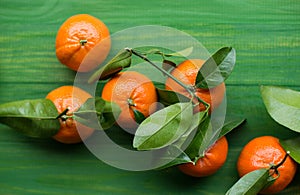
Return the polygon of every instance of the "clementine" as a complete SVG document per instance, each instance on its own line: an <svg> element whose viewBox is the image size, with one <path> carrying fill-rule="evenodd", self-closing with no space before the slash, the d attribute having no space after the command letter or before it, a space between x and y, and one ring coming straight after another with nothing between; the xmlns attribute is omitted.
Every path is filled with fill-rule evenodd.
<svg viewBox="0 0 300 195"><path fill-rule="evenodd" d="M281 146L278 138L271 136L262 136L253 139L245 145L241 152L237 162L237 168L238 172L241 177L246 174L255 170L262 168L267 168L272 165L276 165L280 163L284 159L286 152ZM278 177L272 185L266 188L261 191L262 194L272 194L277 193L284 189L292 180L296 172L297 165L292 158L288 156L282 165L278 169L279 175L275 174L271 175L274 177ZM270 169L270 174L274 173L274 171Z"/></svg>
<svg viewBox="0 0 300 195"><path fill-rule="evenodd" d="M156 110L157 95L155 87L151 80L143 74L133 71L125 71L117 74L108 81L104 86L102 93L102 99L109 101L114 102L120 106L121 112L117 120L118 125L125 129L135 129L138 125L135 119L134 110L138 111L144 115L144 117L147 117Z"/></svg>
<svg viewBox="0 0 300 195"><path fill-rule="evenodd" d="M218 140L209 148L208 148L203 157L199 158L195 164L191 163L187 163L179 165L179 170L188 175L195 177L205 177L211 175L215 173L222 167L225 162L227 158L228 150L228 143L225 135Z"/></svg>
<svg viewBox="0 0 300 195"><path fill-rule="evenodd" d="M68 117L66 120L60 119L60 128L57 134L53 136L54 139L60 142L68 144L74 143L78 143L87 138L94 132L94 130L79 123L72 119L72 113L80 108L80 107L87 99L92 97L90 94L79 88L74 86L63 86L50 91L46 97L46 98L52 101L56 107L59 113L61 113L67 109L68 109L66 114Z"/></svg>
<svg viewBox="0 0 300 195"><path fill-rule="evenodd" d="M171 74L180 81L188 86L194 87L195 91L195 95L197 96L207 103L210 104L210 112L211 112L221 104L223 100L225 92L225 86L224 82L214 88L208 89L195 88L195 85L197 74L200 68L201 68L205 61L200 59L189 59L191 60L186 60L181 63L175 68L172 70ZM191 94L185 89L175 81L171 78L167 78L165 85L166 89L175 91L176 92L180 93L190 98L191 98ZM194 110L196 112L205 110L205 108L204 104L200 103L198 108ZM194 99L194 102L198 102L198 100Z"/></svg>
<svg viewBox="0 0 300 195"><path fill-rule="evenodd" d="M79 14L71 17L66 20L60 27L57 34L56 39L56 55L60 62L73 70L81 72L85 72L89 71L93 69L105 60L109 52L111 44L109 31L106 25L100 20L90 15L86 14ZM86 60L83 59L87 56Z"/></svg>

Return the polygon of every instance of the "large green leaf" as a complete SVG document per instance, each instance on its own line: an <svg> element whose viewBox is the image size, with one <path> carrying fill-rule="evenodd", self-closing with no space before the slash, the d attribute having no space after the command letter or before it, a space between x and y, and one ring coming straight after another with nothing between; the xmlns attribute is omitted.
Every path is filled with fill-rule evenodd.
<svg viewBox="0 0 300 195"><path fill-rule="evenodd" d="M133 142L133 146L139 150L146 150L162 148L171 144L180 138L180 136L186 132L189 128L191 124L190 125L190 120L192 117L193 109L191 101L186 103L177 103L160 110L151 115L142 122L136 131L135 136Z"/></svg>
<svg viewBox="0 0 300 195"><path fill-rule="evenodd" d="M188 163L193 162L186 153L176 146L175 145L171 145L167 147L165 152L164 153L162 157L160 157L160 164L166 162L168 162L167 163L157 169L163 169L177 165L185 163Z"/></svg>
<svg viewBox="0 0 300 195"><path fill-rule="evenodd" d="M226 193L226 195L255 195L259 193L264 187L270 185L273 181L273 179L270 179L269 173L269 169L263 168L264 169L259 169L251 172L245 175L241 178L238 181L238 182L233 185Z"/></svg>
<svg viewBox="0 0 300 195"><path fill-rule="evenodd" d="M297 138L294 138L286 140L280 140L281 145L282 145L285 150L290 152L289 156L290 155L299 165L300 163L300 137L295 137Z"/></svg>
<svg viewBox="0 0 300 195"><path fill-rule="evenodd" d="M210 118L206 116L205 120L201 121L197 128L197 131L193 139L190 144L185 151L191 159L196 160L200 157L204 156L204 152L210 144L212 136L214 135L213 130L211 124Z"/></svg>
<svg viewBox="0 0 300 195"><path fill-rule="evenodd" d="M100 67L97 71L94 72L90 78L89 77L88 83L91 83L97 80L97 79L101 80L105 80L112 76L113 75L119 72L125 68L130 66L131 64L131 60L132 52L129 50L125 49L123 50L122 50L115 56L106 64L105 65Z"/></svg>
<svg viewBox="0 0 300 195"><path fill-rule="evenodd" d="M57 118L56 118L59 114L54 104L50 100L46 99L35 99L33 100L24 100L6 103L0 105L0 122L9 126L23 133L28 136L33 137L38 137L43 138L50 137L57 133L60 127L60 124Z"/></svg>
<svg viewBox="0 0 300 195"><path fill-rule="evenodd" d="M261 89L260 87L262 97L267 110L271 117L280 124L288 128L297 132L300 132L300 92L289 89L288 88L272 86L261 86Z"/></svg>
<svg viewBox="0 0 300 195"><path fill-rule="evenodd" d="M207 59L198 72L195 83L196 87L201 88L212 88L220 84L226 80L230 75L233 70L235 64L236 58L236 53L234 48L230 47L224 47L220 49L215 53L208 59Z"/></svg>

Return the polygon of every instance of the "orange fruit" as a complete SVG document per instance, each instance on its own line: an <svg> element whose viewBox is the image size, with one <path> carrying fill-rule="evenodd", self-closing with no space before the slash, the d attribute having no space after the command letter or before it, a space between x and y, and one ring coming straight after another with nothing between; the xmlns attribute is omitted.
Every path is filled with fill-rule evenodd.
<svg viewBox="0 0 300 195"><path fill-rule="evenodd" d="M147 117L156 110L157 95L155 87L151 80L143 74L133 71L127 71L125 72L121 72L117 74L108 81L104 86L102 92L102 99L109 101L114 102L120 106L121 112L117 120L118 125L125 129L135 129L138 125L135 119L133 110L135 109L144 115L144 117Z"/></svg>
<svg viewBox="0 0 300 195"><path fill-rule="evenodd" d="M60 119L60 128L57 134L53 136L54 139L60 142L69 144L74 143L78 143L87 138L94 132L94 130L79 123L72 119L72 113L80 108L80 107L87 99L92 97L90 94L79 88L74 86L63 86L50 91L46 97L46 98L52 101L56 107L59 113L61 113L68 108L67 116L71 117L65 120Z"/></svg>
<svg viewBox="0 0 300 195"><path fill-rule="evenodd" d="M100 20L90 15L86 14L79 14L71 17L66 20L60 27L57 33L56 40L56 55L60 62L73 70L82 72L86 72L92 70L105 60L109 52L111 44L109 31L106 25ZM83 60L87 57L85 61Z"/></svg>
<svg viewBox="0 0 300 195"><path fill-rule="evenodd" d="M271 136L262 136L253 139L245 145L241 152L237 162L237 168L238 172L241 177L246 174L252 171L262 168L268 168L271 164L276 165L282 161L286 155L286 151L281 146L278 138ZM262 194L273 194L279 192L285 188L292 180L296 172L297 165L289 155L282 165L277 169L279 173L279 176L275 181L272 185L266 188L261 191ZM273 177L278 176L278 175L274 174Z"/></svg>
<svg viewBox="0 0 300 195"><path fill-rule="evenodd" d="M191 60L186 60L179 64L177 67L172 70L171 74L180 81L188 86L190 86L194 88L195 88L195 90L195 95L199 97L211 106L210 108L210 112L211 112L221 104L223 100L225 92L225 84L223 83L215 87L210 89L206 89L196 88L195 87L195 85L197 74L200 68L201 68L205 61L200 59L189 59ZM166 89L175 91L176 92L180 93L190 98L192 98L191 97L190 93L175 81L171 78L167 78L166 83ZM201 103L200 103L198 109L196 106L195 112L205 110L205 106ZM194 102L198 103L198 100L194 99Z"/></svg>
<svg viewBox="0 0 300 195"><path fill-rule="evenodd" d="M222 167L226 160L228 152L228 143L225 135L218 140L209 148L207 150L202 158L198 159L196 163L195 164L191 163L187 163L179 165L179 170L188 175L195 177L205 177L213 174L219 170Z"/></svg>

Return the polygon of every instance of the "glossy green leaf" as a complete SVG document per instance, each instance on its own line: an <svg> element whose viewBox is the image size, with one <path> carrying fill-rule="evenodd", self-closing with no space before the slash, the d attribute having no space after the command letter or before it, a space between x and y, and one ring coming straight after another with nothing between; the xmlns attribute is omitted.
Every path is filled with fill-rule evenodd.
<svg viewBox="0 0 300 195"><path fill-rule="evenodd" d="M120 108L116 104L104 100L100 97L95 97L97 98L90 98L75 112L73 114L74 119L79 122L85 125L94 129L100 130L104 130L109 128L113 126L120 112Z"/></svg>
<svg viewBox="0 0 300 195"><path fill-rule="evenodd" d="M133 142L133 146L139 150L146 150L157 149L162 148L171 144L177 140L189 129L190 125L190 119L192 118L193 110L191 101L186 103L177 103L160 110L156 112L148 117L141 123L136 132Z"/></svg>
<svg viewBox="0 0 300 195"><path fill-rule="evenodd" d="M88 83L91 83L99 79L100 80L105 80L112 76L113 75L119 72L125 68L130 66L131 64L131 60L132 52L129 50L125 49L121 51L106 64L92 74L93 75L89 78Z"/></svg>
<svg viewBox="0 0 300 195"><path fill-rule="evenodd" d="M199 158L200 157L204 156L204 152L207 148L209 146L210 140L213 134L209 116L204 119L206 120L201 121L197 128L197 131L193 139L190 144L185 151L188 155L190 158L194 160Z"/></svg>
<svg viewBox="0 0 300 195"><path fill-rule="evenodd" d="M289 156L290 155L299 165L300 163L300 137L295 137L297 138L294 138L286 140L280 140L280 142L282 146L285 150L290 152Z"/></svg>
<svg viewBox="0 0 300 195"><path fill-rule="evenodd" d="M234 48L230 47L224 47L220 49L215 53L208 59L205 62L198 72L195 83L196 87L201 88L212 88L220 84L226 80L230 75L233 70L235 64L236 58L236 53Z"/></svg>
<svg viewBox="0 0 300 195"><path fill-rule="evenodd" d="M247 120L243 118L238 118L240 119L234 119L227 121L226 120L219 135L219 139L220 138L233 130L242 124Z"/></svg>
<svg viewBox="0 0 300 195"><path fill-rule="evenodd" d="M54 104L50 100L46 99L36 99L34 100L25 100L13 102L5 103L0 105L0 122L9 126L23 133L28 136L32 137L36 137L43 138L51 137L59 131L60 125L59 120L56 118L59 114Z"/></svg>
<svg viewBox="0 0 300 195"><path fill-rule="evenodd" d="M170 147L169 145L161 158L160 156L160 163L164 162L168 162L167 163L157 169L163 169L177 165L185 163L191 163L193 162L186 153L176 146L174 145L170 145Z"/></svg>
<svg viewBox="0 0 300 195"><path fill-rule="evenodd" d="M265 105L268 112L273 119L280 124L288 128L297 132L300 132L300 92L290 89L282 87L270 86L261 86L260 91L261 89L261 94Z"/></svg>
<svg viewBox="0 0 300 195"><path fill-rule="evenodd" d="M264 169L259 169L251 172L245 175L236 182L226 193L226 195L253 195L257 194L266 186L270 184L274 180L270 180L269 177L269 169L268 169L262 168Z"/></svg>
<svg viewBox="0 0 300 195"><path fill-rule="evenodd" d="M190 143L191 143L195 135L200 124L206 119L208 115L208 111L206 110L207 111L198 112L194 114L192 119L191 121L191 125L187 131L173 144L182 149L185 150Z"/></svg>
<svg viewBox="0 0 300 195"><path fill-rule="evenodd" d="M190 100L189 98L181 94L171 90L161 89L163 88L156 87L156 89L158 97L158 101L164 105L167 106L180 102L189 102Z"/></svg>

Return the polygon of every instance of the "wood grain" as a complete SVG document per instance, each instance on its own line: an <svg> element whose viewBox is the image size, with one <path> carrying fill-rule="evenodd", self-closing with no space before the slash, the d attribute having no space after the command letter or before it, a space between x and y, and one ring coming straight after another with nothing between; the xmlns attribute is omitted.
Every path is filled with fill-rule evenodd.
<svg viewBox="0 0 300 195"><path fill-rule="evenodd" d="M57 30L63 21L70 16L79 13L88 13L97 17L106 23L112 34L121 30L135 26L152 24L172 27L187 33L199 40L211 53L223 46L233 46L237 52L237 62L234 72L227 81L227 117L247 117L247 123L228 135L229 145L229 156L223 168L215 175L207 178L199 179L191 178L183 175L175 168L158 171L132 172L118 169L105 164L90 153L83 144L73 145L63 145L51 140L39 140L26 137L3 125L0 125L0 194L159 194L223 194L238 179L235 163L239 153L244 144L254 137L269 134L284 139L298 135L275 123L268 115L263 105L259 90L259 85L275 85L286 86L300 90L300 60L299 56L300 50L300 1L291 0L283 1L268 1L249 0L240 2L215 0L207 1L147 1L133 0L97 1L87 0L83 1L59 0L38 1L0 0L0 14L1 27L0 38L0 103L17 100L38 98L45 97L48 92L59 86L73 83L75 73L59 63L55 55L55 38ZM282 194L300 194L300 176L299 170L293 182Z"/></svg>

